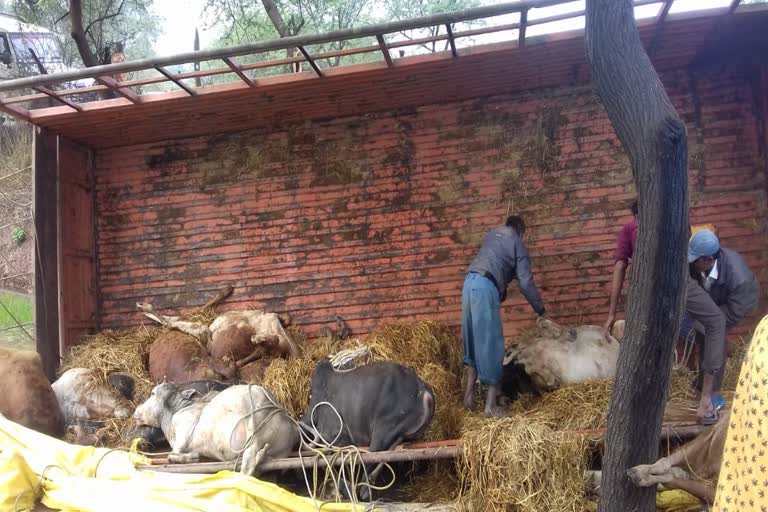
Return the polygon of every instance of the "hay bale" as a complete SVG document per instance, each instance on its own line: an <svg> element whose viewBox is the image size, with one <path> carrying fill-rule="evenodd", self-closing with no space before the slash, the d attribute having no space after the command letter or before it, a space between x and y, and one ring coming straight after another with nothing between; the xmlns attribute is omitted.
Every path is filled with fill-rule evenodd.
<svg viewBox="0 0 768 512"><path fill-rule="evenodd" d="M108 375L113 372L124 372L135 378L134 403L141 403L148 397L154 385L151 380L148 370L147 360L150 347L157 336L163 331L159 328L148 328L143 326L135 329L120 331L107 330L94 335L84 337L82 343L73 348L63 362L60 373L72 368L87 368L95 370L98 378L106 384Z"/></svg>
<svg viewBox="0 0 768 512"><path fill-rule="evenodd" d="M513 416L523 416L528 420L533 421L546 425L555 430L579 430L604 428L607 424L607 414L613 381L607 380L593 380L582 383L565 386L554 391L537 398L528 396L513 402L509 414Z"/></svg>
<svg viewBox="0 0 768 512"><path fill-rule="evenodd" d="M424 439L428 441L432 441L458 438L461 434L461 430L463 422L463 412L461 400L461 380L459 376L434 363L429 363L415 370L420 378L430 385L434 393L436 406L435 413L429 428L425 434Z"/></svg>
<svg viewBox="0 0 768 512"><path fill-rule="evenodd" d="M375 360L388 360L395 361L418 370L430 364L438 364L450 372L460 375L462 370L462 346L457 337L444 325L431 321L418 321L411 323L396 323L384 325L368 336L365 340L365 344L370 348Z"/></svg>
<svg viewBox="0 0 768 512"><path fill-rule="evenodd" d="M468 512L482 511L551 512L583 512L589 505L585 496L584 485L584 472L587 468L588 441L582 436L556 431L546 425L523 416L518 416L499 419L487 420L474 417L467 420L463 437L463 453L458 462L458 473L462 484L458 504L459 508Z"/></svg>

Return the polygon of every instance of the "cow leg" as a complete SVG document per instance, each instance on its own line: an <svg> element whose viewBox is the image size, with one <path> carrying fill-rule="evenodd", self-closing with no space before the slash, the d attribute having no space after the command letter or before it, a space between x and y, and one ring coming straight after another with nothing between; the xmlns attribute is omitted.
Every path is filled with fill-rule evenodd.
<svg viewBox="0 0 768 512"><path fill-rule="evenodd" d="M374 432L369 448L370 452L395 450L403 441L403 437L396 433L389 431L384 436L379 436ZM368 482L372 485L376 485L376 481L386 464L380 462L368 476ZM364 501L370 501L372 496L371 489L366 487L362 487L359 492L360 499Z"/></svg>
<svg viewBox="0 0 768 512"><path fill-rule="evenodd" d="M142 303L137 303L137 308L148 318L164 326L174 328L184 333L192 336L205 343L209 342L210 334L208 326L198 322L181 321L178 316L166 316L157 314L153 312L151 305Z"/></svg>
<svg viewBox="0 0 768 512"><path fill-rule="evenodd" d="M168 458L169 463L174 464L178 464L195 463L200 462L201 458L200 454L197 452L190 452L188 453L169 453Z"/></svg>
<svg viewBox="0 0 768 512"><path fill-rule="evenodd" d="M269 448L269 443L265 443L263 447L257 450L256 445L251 445L243 454L241 469L241 473L247 476L255 476L258 467L264 459Z"/></svg>

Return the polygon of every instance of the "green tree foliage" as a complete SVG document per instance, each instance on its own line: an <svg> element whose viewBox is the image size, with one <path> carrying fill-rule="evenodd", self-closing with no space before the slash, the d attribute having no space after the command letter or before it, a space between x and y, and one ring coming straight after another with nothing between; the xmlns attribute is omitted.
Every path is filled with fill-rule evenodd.
<svg viewBox="0 0 768 512"><path fill-rule="evenodd" d="M83 18L88 44L99 59L103 61L104 49L118 42L123 44L125 56L129 59L153 55L152 46L160 31L160 20L152 11L152 0L85 0L83 4ZM66 64L78 66L82 65L82 61L72 38L69 20L69 0L4 0L15 13L31 23L48 28L60 36Z"/></svg>

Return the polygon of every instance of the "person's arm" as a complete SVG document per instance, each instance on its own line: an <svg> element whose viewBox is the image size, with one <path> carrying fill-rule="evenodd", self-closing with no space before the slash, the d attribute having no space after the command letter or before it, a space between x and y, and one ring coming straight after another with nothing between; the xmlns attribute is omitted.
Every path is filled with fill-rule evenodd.
<svg viewBox="0 0 768 512"><path fill-rule="evenodd" d="M619 299L623 285L624 280L627 267L627 261L623 260L617 260L614 266L613 278L612 283L608 318L604 326L606 331L610 332L616 319L615 317Z"/></svg>
<svg viewBox="0 0 768 512"><path fill-rule="evenodd" d="M526 247L522 241L518 240L516 250L516 275L521 292L535 311L540 316L544 316L546 312L544 305L534 281L533 275L531 269L530 258Z"/></svg>
<svg viewBox="0 0 768 512"><path fill-rule="evenodd" d="M694 480L687 480L673 479L668 482L663 484L666 489L679 489L689 493L704 502L710 505L714 503L716 492L714 486Z"/></svg>

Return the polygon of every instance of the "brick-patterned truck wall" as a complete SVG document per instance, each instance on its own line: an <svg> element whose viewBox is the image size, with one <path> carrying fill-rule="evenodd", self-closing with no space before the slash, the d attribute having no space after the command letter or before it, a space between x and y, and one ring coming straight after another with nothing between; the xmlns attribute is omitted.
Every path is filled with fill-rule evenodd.
<svg viewBox="0 0 768 512"><path fill-rule="evenodd" d="M311 337L340 314L355 334L364 334L385 321L429 318L459 325L461 288L465 270L486 230L503 220L507 211L525 216L529 226L528 242L536 278L551 317L566 324L601 323L606 315L616 233L630 217L628 205L635 192L629 163L594 92L587 86L578 86L473 100L296 124L288 127L97 151L95 163L99 284L102 327L125 327L142 322L134 303L145 300L171 310L202 304L228 283L236 287L224 309L255 307L289 313ZM753 76L692 77L684 71L663 76L668 91L689 129L691 221L716 224L724 244L743 253L767 290L765 160L759 157L758 127L761 122L754 100ZM534 314L516 290L508 297L503 314L507 335L531 322Z"/></svg>

